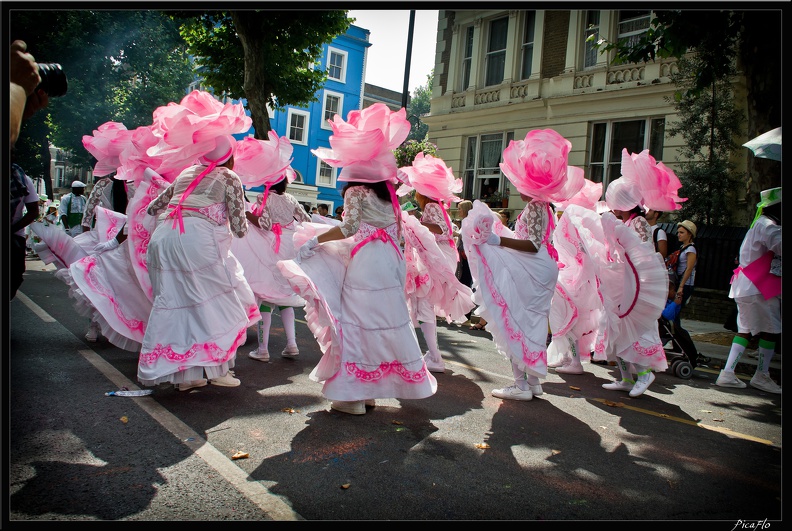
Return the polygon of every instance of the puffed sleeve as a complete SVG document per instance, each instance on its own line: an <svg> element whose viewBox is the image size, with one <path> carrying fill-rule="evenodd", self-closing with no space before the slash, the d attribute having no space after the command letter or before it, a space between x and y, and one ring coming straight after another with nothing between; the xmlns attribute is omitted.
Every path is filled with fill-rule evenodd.
<svg viewBox="0 0 792 531"><path fill-rule="evenodd" d="M174 184L171 184L153 200L149 204L147 208L147 213L152 216L156 216L166 209L174 193Z"/></svg>
<svg viewBox="0 0 792 531"><path fill-rule="evenodd" d="M247 234L248 228L247 220L245 216L245 207L244 190L237 174L230 170L223 171L225 184L227 213L232 234L239 238L243 237Z"/></svg>
<svg viewBox="0 0 792 531"><path fill-rule="evenodd" d="M363 202L366 196L367 188L360 186L356 186L348 189L344 196L344 215L343 220L339 226L344 236L349 237L357 232L360 224L362 213Z"/></svg>

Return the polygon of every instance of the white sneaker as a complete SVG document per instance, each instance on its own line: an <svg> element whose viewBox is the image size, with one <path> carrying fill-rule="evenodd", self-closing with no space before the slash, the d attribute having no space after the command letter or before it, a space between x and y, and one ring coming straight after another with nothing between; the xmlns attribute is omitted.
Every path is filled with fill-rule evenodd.
<svg viewBox="0 0 792 531"><path fill-rule="evenodd" d="M366 413L365 401L361 400L357 401L332 401L330 407L334 410L354 415L362 415Z"/></svg>
<svg viewBox="0 0 792 531"><path fill-rule="evenodd" d="M555 373L568 374L583 374L584 370L579 360L577 362L571 361L569 363L555 368Z"/></svg>
<svg viewBox="0 0 792 531"><path fill-rule="evenodd" d="M604 384L603 383L602 387L607 390L627 391L627 392L631 391L635 384L634 382L623 380L613 382Z"/></svg>
<svg viewBox="0 0 792 531"><path fill-rule="evenodd" d="M240 385L241 381L235 378L231 375L230 372L219 378L215 378L210 380L210 384L226 387L235 387Z"/></svg>
<svg viewBox="0 0 792 531"><path fill-rule="evenodd" d="M85 335L85 339L89 342L97 342L99 336L101 331L99 324L94 322L91 322L89 329Z"/></svg>
<svg viewBox="0 0 792 531"><path fill-rule="evenodd" d="M441 356L437 356L438 360L435 359L429 351L427 351L424 356L424 360L426 364L427 370L434 373L444 373L445 369L444 363Z"/></svg>
<svg viewBox="0 0 792 531"><path fill-rule="evenodd" d="M249 353L248 357L252 359L264 362L270 362L270 356L267 350L262 351L257 348Z"/></svg>
<svg viewBox="0 0 792 531"><path fill-rule="evenodd" d="M716 380L715 385L722 387L741 388L745 388L748 386L736 376L734 372L729 372L722 370Z"/></svg>
<svg viewBox="0 0 792 531"><path fill-rule="evenodd" d="M781 394L781 387L772 380L768 374L757 371L750 381L751 386L769 393L776 394Z"/></svg>
<svg viewBox="0 0 792 531"><path fill-rule="evenodd" d="M281 353L282 357L291 358L295 358L299 355L299 351L297 346L296 345L294 346L287 346Z"/></svg>
<svg viewBox="0 0 792 531"><path fill-rule="evenodd" d="M194 388L202 387L207 385L207 379L201 379L177 384L176 386L179 391L187 391Z"/></svg>
<svg viewBox="0 0 792 531"><path fill-rule="evenodd" d="M532 396L537 397L542 395L543 394L543 390L541 384L536 384L532 385L529 385L529 388L532 394Z"/></svg>
<svg viewBox="0 0 792 531"><path fill-rule="evenodd" d="M643 394L648 388L655 379L656 378L653 372L650 372L646 379L638 379L629 394L630 397L637 397Z"/></svg>
<svg viewBox="0 0 792 531"><path fill-rule="evenodd" d="M530 401L533 397L532 390L521 390L515 384L501 389L495 389L491 392L492 396L497 398L506 399L526 401Z"/></svg>

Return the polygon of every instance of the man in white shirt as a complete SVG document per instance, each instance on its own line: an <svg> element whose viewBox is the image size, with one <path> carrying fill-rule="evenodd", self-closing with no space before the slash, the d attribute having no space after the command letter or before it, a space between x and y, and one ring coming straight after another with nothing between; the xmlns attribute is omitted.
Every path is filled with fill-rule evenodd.
<svg viewBox="0 0 792 531"><path fill-rule="evenodd" d="M664 260L667 258L668 252L668 248L667 233L661 228L657 224L664 212L649 209L645 209L645 218L649 224L652 230L652 240L655 246L655 250L661 254Z"/></svg>
<svg viewBox="0 0 792 531"><path fill-rule="evenodd" d="M76 179L71 186L72 192L63 196L60 201L59 212L59 217L66 232L73 237L81 233L83 229L81 224L87 201L84 193L86 184Z"/></svg>

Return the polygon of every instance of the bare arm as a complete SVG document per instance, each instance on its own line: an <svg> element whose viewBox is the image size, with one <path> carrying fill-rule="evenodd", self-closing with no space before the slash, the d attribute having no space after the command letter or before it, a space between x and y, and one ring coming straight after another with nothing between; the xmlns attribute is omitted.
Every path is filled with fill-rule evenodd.
<svg viewBox="0 0 792 531"><path fill-rule="evenodd" d="M345 237L339 226L334 226L329 230L323 233L317 237L317 240L320 244L325 242L347 238Z"/></svg>
<svg viewBox="0 0 792 531"><path fill-rule="evenodd" d="M500 246L509 248L524 252L529 252L536 253L537 250L533 243L529 240L525 240L513 238L505 237L500 237Z"/></svg>

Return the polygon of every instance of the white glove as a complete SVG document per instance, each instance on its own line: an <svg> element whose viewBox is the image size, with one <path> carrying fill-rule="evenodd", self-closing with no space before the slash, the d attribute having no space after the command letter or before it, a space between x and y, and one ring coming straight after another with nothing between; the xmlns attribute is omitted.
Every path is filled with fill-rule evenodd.
<svg viewBox="0 0 792 531"><path fill-rule="evenodd" d="M316 236L315 236L304 243L299 249L294 261L299 264L304 260L309 258L315 254L314 248L318 245L318 241Z"/></svg>
<svg viewBox="0 0 792 531"><path fill-rule="evenodd" d="M488 237L486 241L487 244L494 245L500 245L501 240L500 236L493 232Z"/></svg>
<svg viewBox="0 0 792 531"><path fill-rule="evenodd" d="M116 238L112 238L106 242L97 244L93 250L96 253L100 253L111 250L116 249L120 244Z"/></svg>

